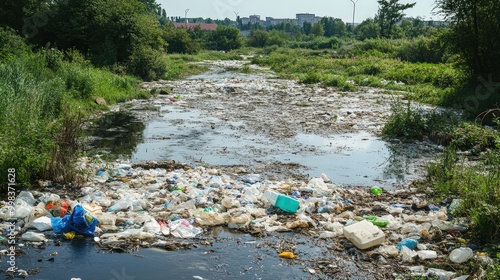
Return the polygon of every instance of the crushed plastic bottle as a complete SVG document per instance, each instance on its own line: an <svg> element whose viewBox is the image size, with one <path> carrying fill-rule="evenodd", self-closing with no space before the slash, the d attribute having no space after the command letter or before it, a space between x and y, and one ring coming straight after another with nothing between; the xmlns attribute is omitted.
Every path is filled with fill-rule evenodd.
<svg viewBox="0 0 500 280"><path fill-rule="evenodd" d="M436 259L437 257L437 253L436 251L428 250L420 250L422 251L418 251L417 253L420 259L424 260L427 259Z"/></svg>
<svg viewBox="0 0 500 280"><path fill-rule="evenodd" d="M406 247L412 250L416 248L418 243L418 241L414 239L408 238L403 240L397 244L397 249L400 250L403 248L401 247Z"/></svg>
<svg viewBox="0 0 500 280"><path fill-rule="evenodd" d="M450 253L449 257L452 262L460 264L461 263L463 263L467 261L471 258L473 257L473 250L467 247L462 247L460 248L455 249Z"/></svg>

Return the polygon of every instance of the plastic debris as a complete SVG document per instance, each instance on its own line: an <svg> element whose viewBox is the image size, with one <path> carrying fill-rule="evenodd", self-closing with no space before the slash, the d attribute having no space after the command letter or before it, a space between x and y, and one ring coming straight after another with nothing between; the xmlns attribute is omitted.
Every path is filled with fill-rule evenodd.
<svg viewBox="0 0 500 280"><path fill-rule="evenodd" d="M400 250L403 248L401 247L406 247L412 250L416 248L418 243L418 241L414 239L408 238L403 240L397 244L397 249Z"/></svg>
<svg viewBox="0 0 500 280"><path fill-rule="evenodd" d="M52 227L55 233L61 234L73 231L78 234L89 236L93 236L98 220L86 212L81 205L77 204L70 215L66 215L66 216L62 218L54 217L51 221Z"/></svg>
<svg viewBox="0 0 500 280"><path fill-rule="evenodd" d="M43 233L27 232L21 236L22 241L23 240L35 242L40 242L47 241L47 239Z"/></svg>
<svg viewBox="0 0 500 280"><path fill-rule="evenodd" d="M457 263L463 263L467 261L471 258L473 257L473 253L472 249L466 247L462 247L460 248L455 249L450 253L449 257L452 262Z"/></svg>
<svg viewBox="0 0 500 280"><path fill-rule="evenodd" d="M40 231L43 231L52 229L51 220L49 217L44 217L46 216L35 219L36 220L32 221L31 226L35 228Z"/></svg>
<svg viewBox="0 0 500 280"><path fill-rule="evenodd" d="M355 245L358 249L366 249L380 244L385 241L385 236L383 232L379 228L375 226L371 223L365 220L361 221L345 227L343 229L344 236Z"/></svg>
<svg viewBox="0 0 500 280"><path fill-rule="evenodd" d="M382 194L383 190L383 189L377 186L372 186L370 190L372 194L378 195Z"/></svg>
<svg viewBox="0 0 500 280"><path fill-rule="evenodd" d="M417 253L420 259L424 260L427 259L433 259L437 258L437 253L436 251L428 250L420 250L422 251L418 251Z"/></svg>
<svg viewBox="0 0 500 280"><path fill-rule="evenodd" d="M183 238L193 238L197 235L204 231L200 228L194 227L188 220L184 219L180 219L169 223L170 230L170 234L174 236L174 237Z"/></svg>
<svg viewBox="0 0 500 280"><path fill-rule="evenodd" d="M296 258L297 256L292 252L283 252L279 254L279 257L283 258L292 259Z"/></svg>

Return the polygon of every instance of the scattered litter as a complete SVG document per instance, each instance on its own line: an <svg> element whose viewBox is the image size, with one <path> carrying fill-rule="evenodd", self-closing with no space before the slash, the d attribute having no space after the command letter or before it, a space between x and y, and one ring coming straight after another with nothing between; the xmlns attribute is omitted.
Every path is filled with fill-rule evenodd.
<svg viewBox="0 0 500 280"><path fill-rule="evenodd" d="M296 258L296 255L294 253L290 252L283 252L279 254L279 257L283 258L292 259Z"/></svg>

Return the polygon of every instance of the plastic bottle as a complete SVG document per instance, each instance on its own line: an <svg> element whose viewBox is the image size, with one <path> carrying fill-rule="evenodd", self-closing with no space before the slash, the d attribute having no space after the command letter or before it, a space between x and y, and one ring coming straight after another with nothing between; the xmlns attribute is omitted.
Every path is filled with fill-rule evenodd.
<svg viewBox="0 0 500 280"><path fill-rule="evenodd" d="M397 244L397 249L400 250L401 250L403 246L404 246L412 250L415 249L418 243L418 241L414 239L408 238L403 240Z"/></svg>
<svg viewBox="0 0 500 280"><path fill-rule="evenodd" d="M335 210L333 206L321 206L323 207L319 207L317 212L320 213L333 213Z"/></svg>
<svg viewBox="0 0 500 280"><path fill-rule="evenodd" d="M424 260L425 259L433 259L437 258L437 253L436 251L428 250L420 250L422 251L418 251L417 253L420 259Z"/></svg>
<svg viewBox="0 0 500 280"><path fill-rule="evenodd" d="M377 186L374 186L370 188L371 193L372 193L376 195L380 195L383 191L383 189Z"/></svg>
<svg viewBox="0 0 500 280"><path fill-rule="evenodd" d="M389 222L388 221L379 219L379 217L375 216L363 216L363 218L369 221L373 224L380 227L385 227L387 226Z"/></svg>
<svg viewBox="0 0 500 280"><path fill-rule="evenodd" d="M450 253L449 257L452 262L460 264L461 263L463 263L467 261L471 258L473 257L473 253L472 249L466 247L463 247L455 249Z"/></svg>
<svg viewBox="0 0 500 280"><path fill-rule="evenodd" d="M109 208L109 212L113 212L118 211L129 208L131 206L131 202L127 200L121 200L119 201Z"/></svg>

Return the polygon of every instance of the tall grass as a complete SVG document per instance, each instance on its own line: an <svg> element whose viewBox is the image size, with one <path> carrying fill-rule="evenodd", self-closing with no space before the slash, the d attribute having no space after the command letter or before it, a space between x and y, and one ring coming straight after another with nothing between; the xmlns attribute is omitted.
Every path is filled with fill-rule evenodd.
<svg viewBox="0 0 500 280"><path fill-rule="evenodd" d="M43 50L38 53L28 52L0 64L0 134L0 177L7 178L6 171L10 168L16 168L16 183L29 187L35 180L40 178L68 180L73 177L70 171L72 163L78 150L75 145L79 136L82 117L96 109L106 109L94 102L95 98L102 97L110 104L134 98L147 97L149 94L137 90L139 79L128 76L119 76L107 70L95 68L73 53L65 53L55 50Z"/></svg>
<svg viewBox="0 0 500 280"><path fill-rule="evenodd" d="M433 104L441 104L447 92L452 90L462 81L462 73L445 64L417 63L405 62L397 59L371 55L366 53L360 56L350 57L339 56L331 51L315 51L300 49L291 49L279 48L264 56L255 56L252 63L269 66L283 78L290 78L297 79L305 83L320 83L326 86L334 86L338 85L345 90L356 90L358 86L373 86L396 90L407 91L411 93L407 98ZM355 82L348 82L352 85L346 85L347 80Z"/></svg>
<svg viewBox="0 0 500 280"><path fill-rule="evenodd" d="M23 59L0 65L0 105L3 109L0 113L0 135L1 139L0 160L0 167L2 174L9 168L16 168L17 182L28 182L41 174L41 168L48 157L48 152L53 144L49 123L59 116L64 95L65 88L63 80L59 78L47 79L42 73L46 71L40 57L28 57Z"/></svg>
<svg viewBox="0 0 500 280"><path fill-rule="evenodd" d="M453 214L457 216L463 216L468 218L472 223L474 236L484 243L494 243L500 241L500 149L495 149L488 153L485 159L485 165L468 165L465 161L460 161L452 149L447 151L439 162L429 165L428 169L429 179L438 197L454 197L459 198L461 202L458 208Z"/></svg>

